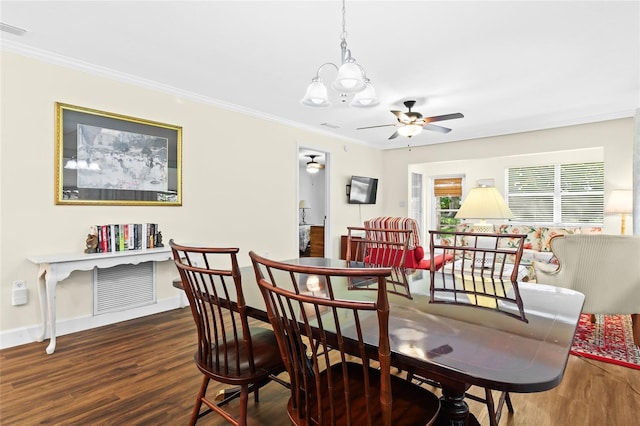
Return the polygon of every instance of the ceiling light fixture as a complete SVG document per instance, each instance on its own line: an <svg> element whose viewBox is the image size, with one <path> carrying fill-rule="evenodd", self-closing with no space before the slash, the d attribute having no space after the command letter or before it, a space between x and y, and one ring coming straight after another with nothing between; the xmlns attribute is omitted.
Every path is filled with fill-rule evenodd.
<svg viewBox="0 0 640 426"><path fill-rule="evenodd" d="M376 96L375 89L367 77L364 70L351 55L351 51L347 48L346 35L346 11L345 0L342 0L342 28L340 48L341 48L341 64L339 67L333 63L324 63L318 69L315 76L308 87L305 95L301 102L304 105L312 107L328 107L330 104L327 89L320 76L321 70L326 66L331 66L335 68L338 73L336 78L331 87L340 93L340 100L345 103L350 93L356 93L350 105L360 107L368 107L376 105L379 102Z"/></svg>
<svg viewBox="0 0 640 426"><path fill-rule="evenodd" d="M315 157L319 156L317 155L309 155L307 156L311 158L311 161L307 162L306 167L306 171L311 174L315 174L319 172L323 167L323 165L315 161Z"/></svg>
<svg viewBox="0 0 640 426"><path fill-rule="evenodd" d="M421 125L415 124L407 124L405 125L397 128L397 131L400 135L405 136L410 138L419 134L420 134L423 128Z"/></svg>

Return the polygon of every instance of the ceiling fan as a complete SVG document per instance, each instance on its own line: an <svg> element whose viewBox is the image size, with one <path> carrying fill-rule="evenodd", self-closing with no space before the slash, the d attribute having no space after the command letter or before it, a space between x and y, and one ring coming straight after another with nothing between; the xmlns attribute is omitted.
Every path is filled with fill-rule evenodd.
<svg viewBox="0 0 640 426"><path fill-rule="evenodd" d="M313 174L319 172L320 170L325 168L325 166L315 161L315 158L321 156L316 154L311 154L313 155L307 155L305 156L311 158L311 161L307 162L306 165L306 171L309 173Z"/></svg>
<svg viewBox="0 0 640 426"><path fill-rule="evenodd" d="M357 128L357 130L393 126L398 128L388 139L393 139L401 135L406 136L410 138L420 133L424 129L434 131L441 133L448 133L452 129L432 124L433 122L461 118L465 116L461 113L455 113L429 117L424 117L421 113L411 111L416 102L415 100L408 100L403 103L408 110L407 112L390 110L397 118L398 123L372 126Z"/></svg>

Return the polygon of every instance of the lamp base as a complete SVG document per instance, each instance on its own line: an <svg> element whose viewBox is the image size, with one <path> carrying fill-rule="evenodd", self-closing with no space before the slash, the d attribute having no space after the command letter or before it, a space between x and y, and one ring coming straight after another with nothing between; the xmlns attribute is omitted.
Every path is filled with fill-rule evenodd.
<svg viewBox="0 0 640 426"><path fill-rule="evenodd" d="M473 224L473 231L476 233L493 233L494 231L494 225L486 222L481 222Z"/></svg>

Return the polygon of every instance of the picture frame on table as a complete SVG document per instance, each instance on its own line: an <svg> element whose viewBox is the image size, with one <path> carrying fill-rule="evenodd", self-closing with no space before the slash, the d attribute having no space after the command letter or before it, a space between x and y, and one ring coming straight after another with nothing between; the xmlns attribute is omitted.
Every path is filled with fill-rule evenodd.
<svg viewBox="0 0 640 426"><path fill-rule="evenodd" d="M56 102L55 107L55 205L126 205L182 206L181 164L182 127L114 113Z"/></svg>

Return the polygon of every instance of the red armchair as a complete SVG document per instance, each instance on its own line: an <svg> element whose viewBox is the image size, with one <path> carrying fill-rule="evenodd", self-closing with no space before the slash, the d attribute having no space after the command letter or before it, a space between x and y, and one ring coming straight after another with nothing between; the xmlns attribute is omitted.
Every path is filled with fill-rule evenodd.
<svg viewBox="0 0 640 426"><path fill-rule="evenodd" d="M420 243L420 234L417 223L414 219L407 217L376 217L367 220L363 223L365 228L393 229L394 230L407 230L412 231L409 235L409 239L405 261L405 267L413 269L430 269L431 259L424 259L424 249ZM440 269L444 263L454 258L448 254L435 256L436 270ZM380 233L377 238L382 240L386 239L384 233ZM374 253L370 254L375 257Z"/></svg>

